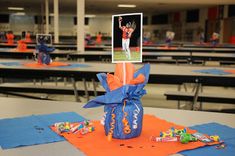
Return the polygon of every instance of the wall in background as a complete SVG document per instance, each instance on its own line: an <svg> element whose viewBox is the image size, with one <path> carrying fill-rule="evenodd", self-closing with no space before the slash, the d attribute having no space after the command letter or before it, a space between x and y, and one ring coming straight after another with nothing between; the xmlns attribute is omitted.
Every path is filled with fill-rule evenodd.
<svg viewBox="0 0 235 156"><path fill-rule="evenodd" d="M111 34L112 30L112 18L111 16L101 17L97 16L99 17L94 18L90 18L89 21L89 31L91 35L95 35L99 33L97 32L103 32L101 33L108 35L106 36L111 36L112 32Z"/></svg>
<svg viewBox="0 0 235 156"><path fill-rule="evenodd" d="M35 24L35 16L33 15L10 15L9 22L10 23L0 23L0 31L7 31L12 30L16 35L20 35L22 31L30 31L35 33L33 34L39 33L43 33L43 30L45 30L45 23L44 25L40 24ZM88 26L87 24L85 27L85 33L88 34L95 35L99 32L101 32L109 36L111 35L111 24L112 18L108 16L98 16L94 18L89 18ZM74 22L74 15L60 15L59 18L59 34L63 36L76 36L76 26ZM53 33L54 29L54 20L52 15L49 20L51 21L49 27L50 33Z"/></svg>
<svg viewBox="0 0 235 156"><path fill-rule="evenodd" d="M152 15L148 15L144 14L144 16L147 20L147 24L143 26L143 32L149 34L151 38L155 41L165 41L165 32L169 30L175 31L176 33L175 41L185 41L192 42L199 41L198 33L199 29L205 30L205 25L208 18L208 10L211 8L199 8L199 21L195 22L186 22L187 16L187 11L172 12L168 14L168 23L162 24L152 24L154 19ZM45 25L39 24L35 24L35 15L27 15L23 16L15 15L10 15L9 23L0 23L0 31L7 31L12 30L16 35L20 35L22 31L31 31L35 33L33 34L39 33L43 33L45 29ZM85 33L94 36L99 32L101 32L107 36L111 36L111 28L112 22L111 15L107 15L103 16L100 15L93 18L89 18L88 25L85 26ZM59 35L64 36L76 36L76 26L74 20L75 15L59 15ZM50 33L53 33L54 25L53 15L50 18ZM228 16L227 13L229 11L228 6L224 6L224 17ZM223 30L220 31L221 35L223 35ZM223 39L223 36L220 37Z"/></svg>
<svg viewBox="0 0 235 156"><path fill-rule="evenodd" d="M59 34L63 36L74 36L77 34L74 31L74 25L73 16L69 15L71 16L67 15L63 15L59 16ZM54 30L54 18L52 15L51 20L51 24L49 30L50 28L50 32L53 32Z"/></svg>
<svg viewBox="0 0 235 156"><path fill-rule="evenodd" d="M154 40L164 41L165 39L165 34L168 30L176 32L175 41L184 41L188 42L197 41L199 40L197 33L199 29L204 29L205 25L205 22L207 18L207 8L202 8L200 9L199 10L199 21L197 22L186 22L186 17L187 11L183 11L177 12L177 19L175 19L175 13L170 13L168 14L169 18L169 24L150 24L153 22L148 22L148 25L145 25L144 28L144 32L148 32L148 33L152 34L151 37ZM152 15L148 15L148 19L150 19Z"/></svg>
<svg viewBox="0 0 235 156"><path fill-rule="evenodd" d="M16 34L21 34L22 31L34 31L34 18L33 16L23 15L16 15L12 14L14 15L10 15L9 22L9 30L11 30Z"/></svg>

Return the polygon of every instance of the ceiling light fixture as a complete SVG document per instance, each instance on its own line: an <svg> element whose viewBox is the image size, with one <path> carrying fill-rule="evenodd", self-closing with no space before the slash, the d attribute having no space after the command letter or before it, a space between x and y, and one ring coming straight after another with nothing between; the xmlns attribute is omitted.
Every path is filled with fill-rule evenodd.
<svg viewBox="0 0 235 156"><path fill-rule="evenodd" d="M21 7L20 7L8 7L8 10L16 10L21 11L25 9Z"/></svg>
<svg viewBox="0 0 235 156"><path fill-rule="evenodd" d="M13 14L14 15L19 15L20 16L25 15L25 12L18 12Z"/></svg>
<svg viewBox="0 0 235 156"><path fill-rule="evenodd" d="M118 7L133 8L135 8L137 6L133 4L118 4Z"/></svg>

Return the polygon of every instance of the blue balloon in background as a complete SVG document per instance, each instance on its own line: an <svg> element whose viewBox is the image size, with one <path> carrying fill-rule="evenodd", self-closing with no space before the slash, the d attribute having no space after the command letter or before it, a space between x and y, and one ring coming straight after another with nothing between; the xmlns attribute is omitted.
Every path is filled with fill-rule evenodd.
<svg viewBox="0 0 235 156"><path fill-rule="evenodd" d="M36 46L37 51L39 52L38 56L38 60L40 63L49 65L51 61L50 53L54 51L56 49L53 47L49 47L43 43L40 43L42 44Z"/></svg>

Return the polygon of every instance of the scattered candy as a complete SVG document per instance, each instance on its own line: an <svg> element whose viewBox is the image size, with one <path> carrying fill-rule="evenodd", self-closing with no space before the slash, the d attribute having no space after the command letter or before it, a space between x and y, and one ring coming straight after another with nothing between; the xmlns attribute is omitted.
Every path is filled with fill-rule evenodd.
<svg viewBox="0 0 235 156"><path fill-rule="evenodd" d="M183 133L180 137L180 142L184 144L188 143L189 142L193 142L199 140L197 138L192 135L187 133Z"/></svg>
<svg viewBox="0 0 235 156"><path fill-rule="evenodd" d="M164 132L160 132L160 137L164 137L162 138L169 137L174 137L175 136L172 130L172 129L167 130L169 131Z"/></svg>
<svg viewBox="0 0 235 156"><path fill-rule="evenodd" d="M216 135L212 136L210 136L210 140L214 142L219 142L220 141L220 137Z"/></svg>
<svg viewBox="0 0 235 156"><path fill-rule="evenodd" d="M206 143L211 142L212 142L208 137L203 134L196 132L198 133L191 134L199 140Z"/></svg>
<svg viewBox="0 0 235 156"><path fill-rule="evenodd" d="M171 128L175 136L179 136L182 135L182 134L187 132L186 128L182 129L175 129L174 127L172 128Z"/></svg>
<svg viewBox="0 0 235 156"><path fill-rule="evenodd" d="M162 138L164 137L157 137L153 136L149 139L151 139L151 141L162 142L174 142L178 141L178 138L176 137L168 137Z"/></svg>
<svg viewBox="0 0 235 156"><path fill-rule="evenodd" d="M75 133L79 133L83 135L87 133L92 132L94 131L94 127L90 121L82 121L84 122L73 123L67 122L63 122L55 123L54 125L57 131L57 132L61 133L68 132Z"/></svg>
<svg viewBox="0 0 235 156"><path fill-rule="evenodd" d="M217 135L207 136L203 134L196 132L198 133L191 134L187 133L187 129L186 128L182 129L175 129L173 126L172 128L168 130L165 132L160 132L160 137L152 136L150 138L151 141L160 142L165 142L180 141L182 144L186 144L190 142L194 142L199 140L200 141L205 143L214 142L218 142L222 143L222 141L220 141L220 137ZM217 146L216 148L224 148L223 145L219 145L221 146Z"/></svg>
<svg viewBox="0 0 235 156"><path fill-rule="evenodd" d="M171 137L180 136L182 134L187 132L186 128L182 129L175 129L173 126L172 128L168 130L165 132L160 132L160 137Z"/></svg>
<svg viewBox="0 0 235 156"><path fill-rule="evenodd" d="M222 143L214 147L217 149L222 149L226 148L226 144L224 143Z"/></svg>

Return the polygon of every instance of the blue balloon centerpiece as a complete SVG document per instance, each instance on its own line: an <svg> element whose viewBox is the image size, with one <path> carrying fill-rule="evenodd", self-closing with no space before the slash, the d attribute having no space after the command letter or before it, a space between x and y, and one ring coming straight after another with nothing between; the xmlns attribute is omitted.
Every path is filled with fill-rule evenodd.
<svg viewBox="0 0 235 156"><path fill-rule="evenodd" d="M44 64L49 65L52 61L51 56L50 58L50 53L54 51L56 49L53 47L49 47L45 44L42 42L40 44L36 46L36 51L38 51L38 57L37 57L39 65L40 64Z"/></svg>
<svg viewBox="0 0 235 156"><path fill-rule="evenodd" d="M132 138L137 137L141 134L142 129L143 113L143 108L141 98L145 93L146 95L146 90L144 90L144 86L148 83L150 68L150 64L146 64L141 68L134 73L134 68L133 64L126 63L125 68L126 73L125 75L122 68L123 64L117 64L116 69L114 75L110 74L101 73L97 74L98 79L106 91L105 95L99 96L94 99L89 101L83 108L88 108L100 106L104 106L104 114L102 122L103 126L104 124L105 133L108 137L108 140L111 140L112 138L121 139L128 139ZM127 83L122 83L125 81Z"/></svg>

